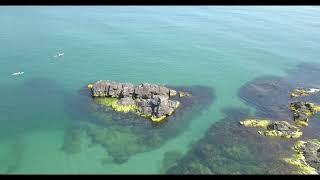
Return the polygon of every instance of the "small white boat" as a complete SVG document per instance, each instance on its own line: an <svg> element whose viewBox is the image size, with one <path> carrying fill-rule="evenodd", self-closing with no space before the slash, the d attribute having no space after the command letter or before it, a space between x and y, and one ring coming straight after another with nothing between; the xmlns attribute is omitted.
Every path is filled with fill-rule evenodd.
<svg viewBox="0 0 320 180"><path fill-rule="evenodd" d="M319 92L320 90L320 89L314 88L310 88L308 92L313 93Z"/></svg>
<svg viewBox="0 0 320 180"><path fill-rule="evenodd" d="M25 74L24 73L24 72L17 72L15 73L11 74L14 76Z"/></svg>
<svg viewBox="0 0 320 180"><path fill-rule="evenodd" d="M56 57L54 58L60 57L64 55L64 53L59 53L53 57Z"/></svg>

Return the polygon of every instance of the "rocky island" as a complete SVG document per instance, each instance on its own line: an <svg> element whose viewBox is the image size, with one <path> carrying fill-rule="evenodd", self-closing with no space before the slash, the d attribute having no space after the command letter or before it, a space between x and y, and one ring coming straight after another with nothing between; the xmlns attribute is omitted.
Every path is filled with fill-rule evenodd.
<svg viewBox="0 0 320 180"><path fill-rule="evenodd" d="M180 105L180 101L169 99L179 94L179 97L188 97L192 95L187 92L178 91L160 85L145 83L138 85L134 85L130 83L122 83L105 80L100 80L96 82L88 85L92 96L96 103L107 106L111 107L113 110L126 113L128 112L132 112L156 122L162 121L172 114Z"/></svg>
<svg viewBox="0 0 320 180"><path fill-rule="evenodd" d="M92 81L79 89L77 96L66 96L70 99L65 111L75 120L69 124L65 131L64 141L61 145L61 150L68 155L79 153L86 147L101 147L106 154L98 157L102 165L110 163L121 164L126 162L133 156L137 154L152 151L164 145L167 141L176 137L185 131L189 126L191 121L204 112L215 101L215 90L211 87L195 85L189 86L160 85L145 83L137 84L114 82L106 80L100 80L98 81ZM169 159L174 156L169 153Z"/></svg>

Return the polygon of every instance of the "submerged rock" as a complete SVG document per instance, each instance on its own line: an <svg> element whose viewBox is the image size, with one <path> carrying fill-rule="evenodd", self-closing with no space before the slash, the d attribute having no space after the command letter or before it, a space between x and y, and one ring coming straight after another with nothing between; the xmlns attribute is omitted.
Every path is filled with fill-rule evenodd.
<svg viewBox="0 0 320 180"><path fill-rule="evenodd" d="M320 141L316 139L310 139L312 140L304 141L299 141L294 145L293 149L296 153L290 158L284 158L284 161L291 165L292 165L298 168L298 170L294 173L301 174L319 174L320 170Z"/></svg>
<svg viewBox="0 0 320 180"><path fill-rule="evenodd" d="M171 167L177 164L175 163L182 157L183 153L179 151L175 150L171 150L173 151L168 151L164 153L164 157L162 161L162 166L161 171L165 172L166 171Z"/></svg>
<svg viewBox="0 0 320 180"><path fill-rule="evenodd" d="M266 136L270 136L288 138L297 138L301 137L303 133L301 132L299 128L293 125L292 125L285 121L277 121L273 122L270 120L249 119L244 119L246 120L240 121L240 124L246 127L251 127L267 129L264 131L258 131L259 134Z"/></svg>
<svg viewBox="0 0 320 180"><path fill-rule="evenodd" d="M295 68L290 68L287 70L288 74L282 77L268 76L257 78L247 83L242 87L240 89L238 95L246 103L256 109L256 116L262 119L279 119L286 120L276 124L274 123L267 126L267 131L261 132L261 134L266 135L265 133L273 135L280 135L275 132L285 132L291 136L293 131L295 137L300 137L302 134L298 129L303 127L304 139L313 139L319 137L320 127L319 121L309 121L310 119L319 117L316 113L320 110L320 106L315 104L320 104L320 96L318 96L320 89L316 88L295 88L298 87L317 87L320 83L319 74L320 64L308 63L301 63ZM284 166L286 166L291 169L288 173L309 174L314 174L319 173L319 140L308 140L304 141L298 141L294 147L295 153L291 158L285 158ZM291 153L289 148L282 150L282 153ZM249 121L248 120L247 126L251 127L256 125ZM268 173L277 173L281 171L270 171L270 167L268 167ZM283 141L280 143L291 143L292 139L287 141ZM278 160L283 160L283 154L280 155ZM295 123L296 126L290 125L290 123ZM288 166L288 163L292 165L294 166ZM311 126L307 126L309 122Z"/></svg>
<svg viewBox="0 0 320 180"><path fill-rule="evenodd" d="M185 165L181 167L177 166L174 166L168 170L168 174L183 174L200 175L207 175L214 174L208 167L200 162L195 160L196 161L192 161ZM179 169L180 168L182 169Z"/></svg>
<svg viewBox="0 0 320 180"><path fill-rule="evenodd" d="M66 131L65 131L63 144L61 148L61 150L68 154L75 154L80 152L82 148L83 134L83 129L80 128L82 127L76 126L69 126L71 127L67 127Z"/></svg>
<svg viewBox="0 0 320 180"><path fill-rule="evenodd" d="M99 126L91 124L86 127L86 132L93 144L98 144L105 148L110 156L113 158L113 162L119 164L125 163L131 156L137 153L146 151L150 149L141 139L141 137L134 134L130 130L130 128L122 128L118 126L114 126L109 128Z"/></svg>
<svg viewBox="0 0 320 180"><path fill-rule="evenodd" d="M240 88L238 92L238 96L247 104L252 107L256 108L256 116L271 119L279 119L284 120L290 122L292 119L292 111L288 108L288 104L292 103L292 96L297 101L311 102L316 104L320 104L320 96L316 96L320 93L320 89L316 88L296 88L299 87L317 87L320 83L319 74L320 64L308 63L302 63L297 66L293 68L288 68L288 74L282 77L272 76L264 76L256 78L253 80L246 83Z"/></svg>
<svg viewBox="0 0 320 180"><path fill-rule="evenodd" d="M276 174L286 174L289 172L286 166L279 166L284 164L278 157L281 152L291 146L289 141L282 141L279 139L264 138L250 128L244 128L237 123L249 115L248 109L227 109L225 118L217 122L210 127L202 138L192 145L192 148L185 154L171 167L167 171L168 174L264 174L272 170L277 171Z"/></svg>
<svg viewBox="0 0 320 180"><path fill-rule="evenodd" d="M293 112L293 116L294 120L298 125L303 126L307 126L308 124L309 118L311 117L320 110L320 106L316 105L312 103L305 102L299 101L301 102L296 102L290 103L289 107L292 112Z"/></svg>
<svg viewBox="0 0 320 180"><path fill-rule="evenodd" d="M136 86L132 84L127 83L109 82L111 81L100 80L93 84L89 84L88 87L97 103L105 105L110 106L115 110L121 112L133 112L143 117L148 118L155 122L161 121L172 114L179 106L180 102L176 100L171 100L170 98L177 95L177 91L163 86L152 84L145 83ZM182 92L183 96L190 96L190 93L186 92ZM181 92L179 94L182 98Z"/></svg>
<svg viewBox="0 0 320 180"><path fill-rule="evenodd" d="M238 91L238 95L244 102L250 106L252 106L257 110L256 114L257 116L269 119L273 119L290 120L291 118L291 113L288 107L288 100L289 102L288 92L292 89L292 85L283 78L279 77L269 76L262 76L264 77L259 77L251 81L244 84Z"/></svg>

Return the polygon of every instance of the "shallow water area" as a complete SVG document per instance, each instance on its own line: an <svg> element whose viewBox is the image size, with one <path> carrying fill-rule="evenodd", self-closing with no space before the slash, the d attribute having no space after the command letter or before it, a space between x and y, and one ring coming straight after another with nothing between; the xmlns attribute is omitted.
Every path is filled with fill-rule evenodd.
<svg viewBox="0 0 320 180"><path fill-rule="evenodd" d="M248 109L250 115L262 108L261 117L266 116L267 108L249 105L238 97L238 91L244 84L262 76L287 77L287 69L292 69L302 62L312 63L319 61L320 9L313 7L265 7L261 6L225 7L221 6L213 7L198 6L192 7L158 7L148 6L134 7L117 6L103 7L89 6L73 7L69 6L57 7L16 6L14 7L0 7L0 100L0 173L93 173L106 174L141 173L145 174L164 173L163 162L166 153L174 151L186 154L206 133L211 126L217 123L230 123L232 118L226 118L227 114L223 110L231 107ZM204 86L214 90L215 100L201 107L201 113L192 113L193 117L185 119L187 123L181 125L169 122L167 127L172 133L168 139L155 148L132 154L126 162L116 163L103 147L90 142L90 138L83 136L80 144L74 144L82 150L77 153L65 153L62 148L65 141L71 141L77 137L78 131L73 131L67 137L65 133L71 127L77 128L88 122L96 122L96 117L88 110L84 110L90 101L79 91L89 83L101 79L106 79L137 84L144 82L181 87ZM307 66L300 65L299 72L311 75L302 77L296 85L318 85L316 66L312 70ZM262 172L258 165L249 160L244 169L239 166L228 169L222 166L218 172L249 172ZM218 151L221 160L227 159L228 153L235 154L240 151L232 150L226 152L222 144ZM173 162L178 153L166 158ZM311 119L310 126L319 123L315 119ZM19 76L10 75L20 71L25 73ZM53 57L58 53L65 53L60 57ZM310 130L308 135L313 136L315 131ZM276 117L286 117L281 112ZM120 122L115 129L123 127ZM237 137L230 136L230 142ZM275 98L267 102L276 102ZM228 130L227 125L220 125ZM213 162L212 167L219 166ZM248 152L242 147L241 151ZM179 131L174 131L177 126Z"/></svg>

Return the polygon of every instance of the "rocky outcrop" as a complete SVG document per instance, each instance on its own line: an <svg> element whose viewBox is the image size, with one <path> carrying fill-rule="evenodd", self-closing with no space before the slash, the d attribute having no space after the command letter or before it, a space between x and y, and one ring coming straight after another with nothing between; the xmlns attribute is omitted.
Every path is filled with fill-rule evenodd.
<svg viewBox="0 0 320 180"><path fill-rule="evenodd" d="M95 84L90 84L88 85L89 89L91 89L92 96L97 97L109 97L122 98L127 97L143 99L151 99L154 95L158 95L166 97L174 96L178 93L175 90L167 88L168 87L152 84L144 83L140 85L136 86L130 83L122 83L104 80L101 80L94 83Z"/></svg>
<svg viewBox="0 0 320 180"><path fill-rule="evenodd" d="M179 91L179 97L190 97L191 95L191 94L187 92Z"/></svg>
<svg viewBox="0 0 320 180"><path fill-rule="evenodd" d="M89 84L88 87L90 89L92 97L100 104L111 106L114 110L122 112L134 112L139 115L150 119L157 122L162 120L169 116L179 107L180 103L179 101L170 99L172 97L177 95L177 91L160 85L144 83L139 85L135 85L128 83L121 83L108 81L104 80L100 80L93 84ZM179 97L186 96L191 96L191 94L187 92L179 92Z"/></svg>
<svg viewBox="0 0 320 180"><path fill-rule="evenodd" d="M246 119L242 121L240 121L240 124L246 127L250 127L263 128L267 128L267 127L271 122L270 120L266 120L254 119Z"/></svg>
<svg viewBox="0 0 320 180"><path fill-rule="evenodd" d="M291 94L289 95L294 98L296 97L307 96L320 92L320 89L316 88L300 88L293 90Z"/></svg>
<svg viewBox="0 0 320 180"><path fill-rule="evenodd" d="M293 125L292 125L285 121L277 121L270 123L267 127L267 131L261 132L259 130L260 134L267 136L271 136L287 138L297 138L301 137L303 133L301 132L299 128Z"/></svg>
<svg viewBox="0 0 320 180"><path fill-rule="evenodd" d="M318 106L312 103L304 102L300 101L302 102L296 102L290 103L289 109L293 112L293 116L294 120L298 125L303 126L307 126L308 124L309 118L311 117L320 110L320 106Z"/></svg>
<svg viewBox="0 0 320 180"><path fill-rule="evenodd" d="M320 170L320 141L316 139L310 139L312 140L304 141L299 141L294 145L293 149L296 153L290 158L285 158L284 161L291 165L295 166L298 169L296 173L299 174L319 174Z"/></svg>
<svg viewBox="0 0 320 180"><path fill-rule="evenodd" d="M266 136L270 136L286 138L299 138L303 134L297 126L292 125L285 121L277 121L273 122L270 120L249 119L244 119L246 120L240 121L240 124L246 127L251 127L267 129L263 131L258 131L259 134Z"/></svg>

